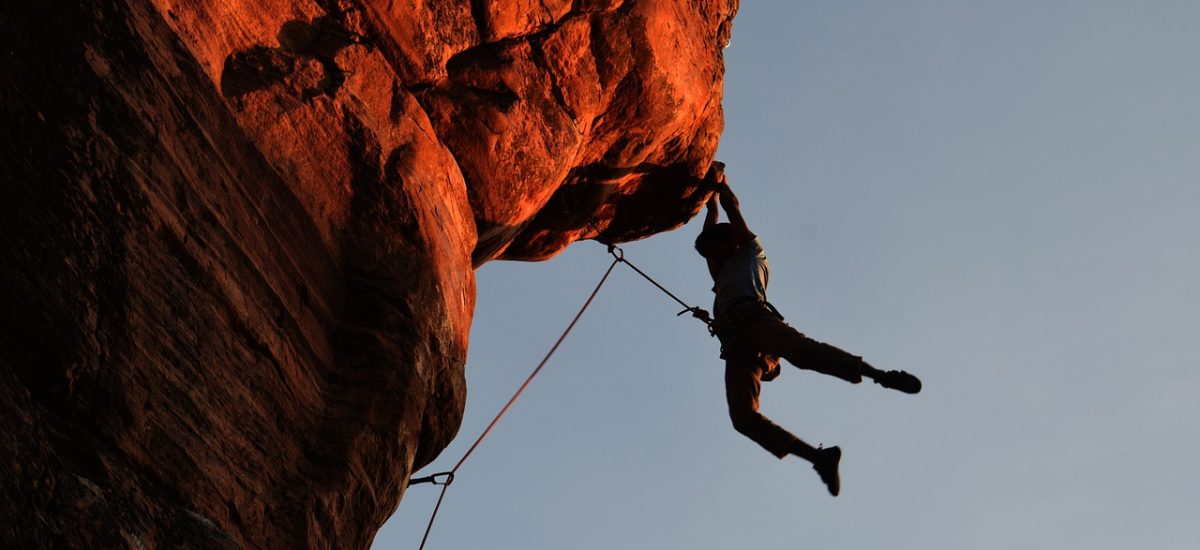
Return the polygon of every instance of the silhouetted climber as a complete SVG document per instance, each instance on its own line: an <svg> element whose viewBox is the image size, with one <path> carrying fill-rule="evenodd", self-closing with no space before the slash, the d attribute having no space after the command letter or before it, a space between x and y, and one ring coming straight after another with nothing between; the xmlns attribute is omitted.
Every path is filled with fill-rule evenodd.
<svg viewBox="0 0 1200 550"><path fill-rule="evenodd" d="M885 387L912 394L920 392L921 382L914 376L902 371L881 371L869 365L859 357L827 344L811 339L789 326L766 298L769 270L767 259L758 238L748 227L739 209L739 202L725 180L723 164L715 161L704 179L715 189L708 202L704 228L695 241L696 250L705 258L714 283L715 294L713 327L722 345L722 358L726 360L725 381L729 412L734 428L779 458L794 454L811 462L832 495L837 496L840 490L839 467L841 452L840 447L814 448L760 414L758 401L762 380L771 380L779 375L779 357L800 368L831 375L857 385L865 375ZM726 212L731 222L719 223L718 203Z"/></svg>

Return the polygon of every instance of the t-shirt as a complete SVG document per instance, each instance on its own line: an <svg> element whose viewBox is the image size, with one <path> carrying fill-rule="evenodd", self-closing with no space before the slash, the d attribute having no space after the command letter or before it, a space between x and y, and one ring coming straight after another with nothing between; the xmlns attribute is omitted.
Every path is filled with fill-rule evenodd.
<svg viewBox="0 0 1200 550"><path fill-rule="evenodd" d="M769 265L764 251L758 238L756 236L752 241L732 254L721 271L713 290L716 294L714 302L714 315L718 320L737 301L748 298L765 302L769 275Z"/></svg>

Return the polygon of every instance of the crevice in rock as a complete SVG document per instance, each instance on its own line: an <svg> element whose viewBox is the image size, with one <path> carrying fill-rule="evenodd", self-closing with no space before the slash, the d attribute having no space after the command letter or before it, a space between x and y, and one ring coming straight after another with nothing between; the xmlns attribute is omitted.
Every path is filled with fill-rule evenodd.
<svg viewBox="0 0 1200 550"><path fill-rule="evenodd" d="M555 21L549 22L528 33L503 38L498 40L484 41L454 54L448 59L447 67L454 63L455 58L462 56L468 56L480 50L498 49L505 48L524 42L543 40L558 30L571 20L576 18L606 13L615 13L625 7L624 3L619 9L611 11L601 10L574 10L569 12L562 17ZM483 3L485 0L472 0L473 14L475 5ZM480 31L480 37L486 36L486 28ZM482 15L476 18L477 25L481 21L480 17L487 17Z"/></svg>
<svg viewBox="0 0 1200 550"><path fill-rule="evenodd" d="M487 16L487 0L471 0L471 14L476 26L477 34L482 44L487 42L487 37L489 36Z"/></svg>
<svg viewBox="0 0 1200 550"><path fill-rule="evenodd" d="M500 46L486 45L487 46L473 48L453 57L447 65L450 83L442 88L466 91L505 111L509 110L514 104L521 100L520 96L505 83L497 80L485 83L470 80L464 76L481 69L485 72L494 73L511 64L512 60L508 57Z"/></svg>

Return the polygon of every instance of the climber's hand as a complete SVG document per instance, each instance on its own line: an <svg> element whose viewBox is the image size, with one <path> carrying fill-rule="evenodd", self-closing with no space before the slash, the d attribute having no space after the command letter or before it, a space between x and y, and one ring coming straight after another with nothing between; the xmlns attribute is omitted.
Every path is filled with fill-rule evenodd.
<svg viewBox="0 0 1200 550"><path fill-rule="evenodd" d="M709 189L716 190L718 186L725 184L725 164L719 161L713 161L710 166L704 178L704 182L709 185Z"/></svg>
<svg viewBox="0 0 1200 550"><path fill-rule="evenodd" d="M715 185L714 194L718 197L720 205L732 216L733 212L739 209L739 202L732 189L723 178L720 183Z"/></svg>

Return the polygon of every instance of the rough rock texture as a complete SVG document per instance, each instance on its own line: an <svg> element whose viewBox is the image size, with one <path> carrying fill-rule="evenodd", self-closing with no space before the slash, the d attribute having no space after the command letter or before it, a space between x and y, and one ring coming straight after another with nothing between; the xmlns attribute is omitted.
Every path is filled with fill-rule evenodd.
<svg viewBox="0 0 1200 550"><path fill-rule="evenodd" d="M456 433L465 400L463 368L474 298L473 268L492 259L544 260L580 238L621 242L674 228L696 213L705 194L695 183L713 157L721 129L722 53L737 0L41 0L0 6L0 174L0 466L0 546L8 548L165 547L364 548L398 503L410 473L431 461Z"/></svg>

